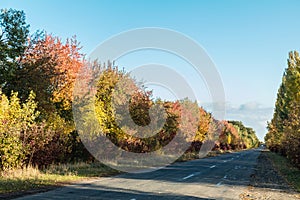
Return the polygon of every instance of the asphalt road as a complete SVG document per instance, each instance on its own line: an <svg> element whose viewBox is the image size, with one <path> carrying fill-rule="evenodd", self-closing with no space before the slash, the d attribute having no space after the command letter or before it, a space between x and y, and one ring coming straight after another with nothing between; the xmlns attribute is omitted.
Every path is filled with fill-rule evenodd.
<svg viewBox="0 0 300 200"><path fill-rule="evenodd" d="M186 162L178 162L159 170L147 173L131 174L122 174L117 176L101 178L87 182L72 185L60 188L47 192L23 197L18 199L27 200L70 199L74 200L79 199L99 199L108 200L125 199L129 200L150 199L228 199L240 199L241 194L249 190L250 177L254 172L254 170L260 150L256 149L228 154Z"/></svg>

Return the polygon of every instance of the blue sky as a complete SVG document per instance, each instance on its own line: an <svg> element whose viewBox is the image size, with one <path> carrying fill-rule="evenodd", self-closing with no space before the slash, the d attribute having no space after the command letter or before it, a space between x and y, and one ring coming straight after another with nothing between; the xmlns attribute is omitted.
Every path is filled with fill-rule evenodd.
<svg viewBox="0 0 300 200"><path fill-rule="evenodd" d="M83 47L83 52L88 54L100 43L111 36L130 29L146 27L159 27L171 29L182 33L194 39L205 49L216 65L222 78L225 90L227 106L227 118L245 121L246 125L253 126L261 139L265 133L266 120L271 118L277 92L286 63L288 52L292 50L299 50L300 44L300 11L300 1L269 0L250 0L246 1L234 0L223 1L219 0L201 1L151 0L147 1L143 0L110 0L62 1L54 0L48 1L30 0L1 0L0 8L12 8L24 10L32 31L42 29L66 39L75 34ZM125 65L129 63L124 61Z"/></svg>

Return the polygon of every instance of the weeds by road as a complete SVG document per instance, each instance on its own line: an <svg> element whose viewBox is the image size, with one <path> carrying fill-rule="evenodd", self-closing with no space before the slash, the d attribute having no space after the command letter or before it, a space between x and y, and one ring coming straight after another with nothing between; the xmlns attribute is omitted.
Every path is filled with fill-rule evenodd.
<svg viewBox="0 0 300 200"><path fill-rule="evenodd" d="M266 152L266 154L271 161L276 170L281 174L286 181L297 191L300 192L300 169L299 169L292 165L288 159L275 153L271 152Z"/></svg>
<svg viewBox="0 0 300 200"><path fill-rule="evenodd" d="M40 170L34 167L30 166L22 169L18 169L2 172L0 175L0 199L9 197L18 196L21 194L32 193L48 190L53 188L89 178L94 177L98 177L111 175L119 173L118 171L114 170L103 165L99 163L92 163L90 164L81 162L83 163L69 164L52 165L44 170Z"/></svg>

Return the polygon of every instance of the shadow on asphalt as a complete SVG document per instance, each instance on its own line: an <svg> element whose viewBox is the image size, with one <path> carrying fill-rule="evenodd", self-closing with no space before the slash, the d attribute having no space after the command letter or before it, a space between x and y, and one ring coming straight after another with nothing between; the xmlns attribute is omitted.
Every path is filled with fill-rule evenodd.
<svg viewBox="0 0 300 200"><path fill-rule="evenodd" d="M193 194L204 192L217 192L216 195L222 195L222 185L231 187L236 186L251 186L251 182L255 176L256 171L260 169L256 159L259 159L260 151L253 150L248 152L226 154L215 157L206 158L185 162L177 162L159 170L146 173L133 173L121 174L116 176L104 178L98 181L89 183L81 183L68 186L51 191L47 193L36 194L35 196L26 196L22 199L26 200L51 199L100 199L104 200L119 199L129 199L133 200L138 199L175 199L179 200L184 199L199 200L211 198L195 197ZM280 189L285 193L290 193L289 189L280 187L281 182L272 182L272 184L263 184L254 186L260 188ZM240 187L236 187L236 190L240 190Z"/></svg>
<svg viewBox="0 0 300 200"><path fill-rule="evenodd" d="M164 182L183 183L188 183L215 185L221 184L231 186L254 186L260 188L266 188L285 191L285 192L289 192L290 188L282 178L272 169L272 165L261 160L259 161L261 151L260 149L256 149L251 152L243 154L232 153L220 155L215 157L206 158L185 162L178 162L159 170L147 173L132 173L119 175L117 178L141 180L152 180ZM261 170L261 165L266 165L267 171L264 173L273 172L272 177L276 177L276 180L269 180L268 177L257 179L257 176L262 176L262 172L258 173L258 170ZM255 181L260 180L259 184L255 183ZM258 164L257 162L265 162L262 164ZM215 166L214 169L210 167Z"/></svg>
<svg viewBox="0 0 300 200"><path fill-rule="evenodd" d="M49 198L40 194L43 200L52 199L58 199L58 200L62 199L66 200L71 199L73 200L78 199L99 199L103 200L120 199L128 199L132 200L138 199L157 200L155 199L174 200L214 200L209 198L202 198L186 195L163 193L144 192L130 189L123 189L111 187L103 186L100 187L96 185L92 184L83 184L77 185L74 189L74 186L66 186L64 189L64 193L57 192L57 197L55 192L52 196L48 194ZM40 199L39 195L34 197L30 197L30 199ZM82 186L82 188L79 187Z"/></svg>

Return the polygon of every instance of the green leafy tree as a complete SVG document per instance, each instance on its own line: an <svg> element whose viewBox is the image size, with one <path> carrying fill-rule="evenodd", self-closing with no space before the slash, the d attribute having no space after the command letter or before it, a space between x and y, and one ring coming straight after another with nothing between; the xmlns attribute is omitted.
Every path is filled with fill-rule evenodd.
<svg viewBox="0 0 300 200"><path fill-rule="evenodd" d="M9 95L13 88L13 84L15 80L16 76L16 72L20 67L20 59L23 55L26 48L26 44L28 39L29 33L29 25L26 24L25 17L25 12L12 9L7 10L2 8L0 16L0 86L5 94Z"/></svg>

